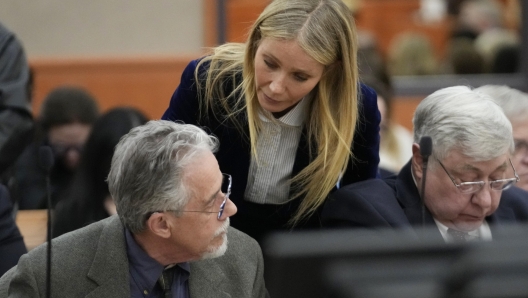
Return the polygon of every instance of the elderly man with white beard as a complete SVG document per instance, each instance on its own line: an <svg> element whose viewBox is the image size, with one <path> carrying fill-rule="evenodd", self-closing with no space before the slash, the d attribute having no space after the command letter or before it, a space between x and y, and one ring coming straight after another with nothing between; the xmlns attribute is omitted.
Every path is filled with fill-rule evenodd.
<svg viewBox="0 0 528 298"><path fill-rule="evenodd" d="M268 293L264 285L262 252L256 241L239 231L229 227L229 217L236 213L237 208L229 198L232 181L230 175L221 172L214 154L219 145L217 139L195 126L159 120L135 128L122 138L116 147L108 180L110 192L116 204L117 215L64 235L53 240L53 253L51 275L52 296L67 297L267 297ZM22 257L17 266L0 278L0 296L38 297L46 291L46 246L44 245Z"/></svg>

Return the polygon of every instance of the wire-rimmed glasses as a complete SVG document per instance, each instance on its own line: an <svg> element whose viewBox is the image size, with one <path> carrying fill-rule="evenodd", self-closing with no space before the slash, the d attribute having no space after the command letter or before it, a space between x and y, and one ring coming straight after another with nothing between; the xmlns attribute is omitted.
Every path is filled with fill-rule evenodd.
<svg viewBox="0 0 528 298"><path fill-rule="evenodd" d="M437 159L436 159L446 173L449 177L459 192L466 194L477 192L483 188L486 183L485 181L466 182L456 183L455 178L451 175L449 173L443 164ZM520 179L512 163L511 159L509 159L510 164L513 169L514 173L514 178L501 179L489 181L490 187L492 190L499 191L505 190L509 188L519 181Z"/></svg>
<svg viewBox="0 0 528 298"><path fill-rule="evenodd" d="M156 212L187 212L208 213L217 213L217 219L221 218L223 214L227 200L229 197L231 193L232 177L228 174L222 173L223 177L222 185L221 187L221 191L224 195L224 198L220 206L219 211L212 211L184 210L175 210L155 211Z"/></svg>

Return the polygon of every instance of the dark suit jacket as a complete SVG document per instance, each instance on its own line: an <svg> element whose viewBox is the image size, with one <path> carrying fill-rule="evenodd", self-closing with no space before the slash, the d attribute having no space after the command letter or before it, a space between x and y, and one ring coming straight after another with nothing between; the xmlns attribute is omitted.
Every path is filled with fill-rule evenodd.
<svg viewBox="0 0 528 298"><path fill-rule="evenodd" d="M194 60L187 66L182 75L180 84L172 96L169 107L163 115L162 119L187 123L201 126L218 137L220 141L220 148L216 155L221 170L232 175L233 181L231 198L238 208L237 214L231 218L232 225L258 240L267 232L284 228L291 215L296 211L301 199L297 199L283 205L265 205L248 202L243 199L246 187L251 157L251 152L246 112L239 114L240 122L244 124L244 135L239 132L232 122L226 120L221 116L199 117L199 99L194 77L194 73L199 60ZM379 158L379 128L380 116L377 106L377 97L375 92L365 85L361 85L360 108L360 116L352 146L356 161L350 161L340 185L345 185L371 178L377 177ZM293 167L292 176L296 175L309 164L312 159L309 155L309 144L304 130L298 146ZM316 213L313 217L298 227L314 228L320 226L320 215ZM231 82L225 82L225 94L230 94L232 86ZM209 65L204 65L200 72L204 73Z"/></svg>
<svg viewBox="0 0 528 298"><path fill-rule="evenodd" d="M325 205L322 214L324 227L392 227L397 228L420 227L422 223L422 208L420 196L411 174L411 166L409 161L398 174L385 179L374 179L357 183L344 187L333 193ZM500 204L496 211L490 216L486 218L490 226L499 224L526 221L528 220L528 192L516 187L512 187L502 193ZM425 225L436 225L430 212L426 208L425 213Z"/></svg>
<svg viewBox="0 0 528 298"><path fill-rule="evenodd" d="M23 239L17 227L13 217L11 201L7 189L2 185L0 185L0 276L2 276L6 271L15 266L22 255L27 252Z"/></svg>
<svg viewBox="0 0 528 298"><path fill-rule="evenodd" d="M124 229L118 217L113 216L83 228L64 235L53 240L52 277L52 297L130 297L129 270ZM261 250L256 241L231 227L228 232L228 248L224 256L217 258L191 262L189 285L190 297L213 297L267 297L263 276L263 262ZM44 297L46 276L46 244L43 244L22 257L18 265L6 273L0 280L0 297L7 297L8 293L14 297Z"/></svg>

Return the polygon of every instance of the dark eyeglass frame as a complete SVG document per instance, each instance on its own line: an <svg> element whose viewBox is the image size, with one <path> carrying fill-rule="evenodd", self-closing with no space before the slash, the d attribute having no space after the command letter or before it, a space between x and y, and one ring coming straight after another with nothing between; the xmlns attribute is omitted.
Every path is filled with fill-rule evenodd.
<svg viewBox="0 0 528 298"><path fill-rule="evenodd" d="M474 193L479 191L483 188L486 183L485 181L463 182L457 184L454 177L450 174L440 160L435 158L441 166L459 192L466 194ZM514 178L501 179L489 181L488 182L490 185L490 189L496 191L500 191L505 190L509 188L519 181L520 179L510 158L509 159L510 164L514 172ZM500 189L494 188L494 184L501 182L501 186L502 185ZM471 187L467 190L462 189L465 187ZM473 189L476 185L477 189Z"/></svg>
<svg viewBox="0 0 528 298"><path fill-rule="evenodd" d="M227 200L228 200L231 193L232 180L232 176L228 174L224 173L222 173L223 177L223 179L228 179L228 184L227 189L225 194L224 192L224 199L221 204L220 207L219 211L207 211L185 210L174 210L156 211L149 213L147 217L148 219L153 213L172 212L186 212L207 213L217 213L217 219L221 218L223 214ZM224 181L221 182L224 183Z"/></svg>

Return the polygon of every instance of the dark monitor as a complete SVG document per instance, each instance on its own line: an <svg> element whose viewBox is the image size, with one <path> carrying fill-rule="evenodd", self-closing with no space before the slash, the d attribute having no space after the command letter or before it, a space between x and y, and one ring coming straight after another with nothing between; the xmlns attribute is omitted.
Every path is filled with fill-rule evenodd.
<svg viewBox="0 0 528 298"><path fill-rule="evenodd" d="M490 242L482 242L472 247L470 251L457 261L451 269L450 277L446 285L448 297L487 298L528 297L528 226L524 225L519 225L515 226L510 226L506 229L495 231L494 241Z"/></svg>
<svg viewBox="0 0 528 298"><path fill-rule="evenodd" d="M445 244L437 230L421 229L417 232L411 229L404 230L386 229L382 230L330 230L275 234L266 239L263 246L265 262L265 280L270 296L274 298L287 297L440 297L443 293L438 289L443 289L451 267L466 250L468 245Z"/></svg>
<svg viewBox="0 0 528 298"><path fill-rule="evenodd" d="M428 298L439 297L477 297L481 298L504 297L528 297L528 225L514 225L492 230L494 240L490 242L479 241L462 244L445 244L436 227L414 230L397 230L393 229L381 230L330 230L274 234L267 238L263 245L266 285L271 297L275 298L288 297L318 298L322 297L339 298L418 297Z"/></svg>

